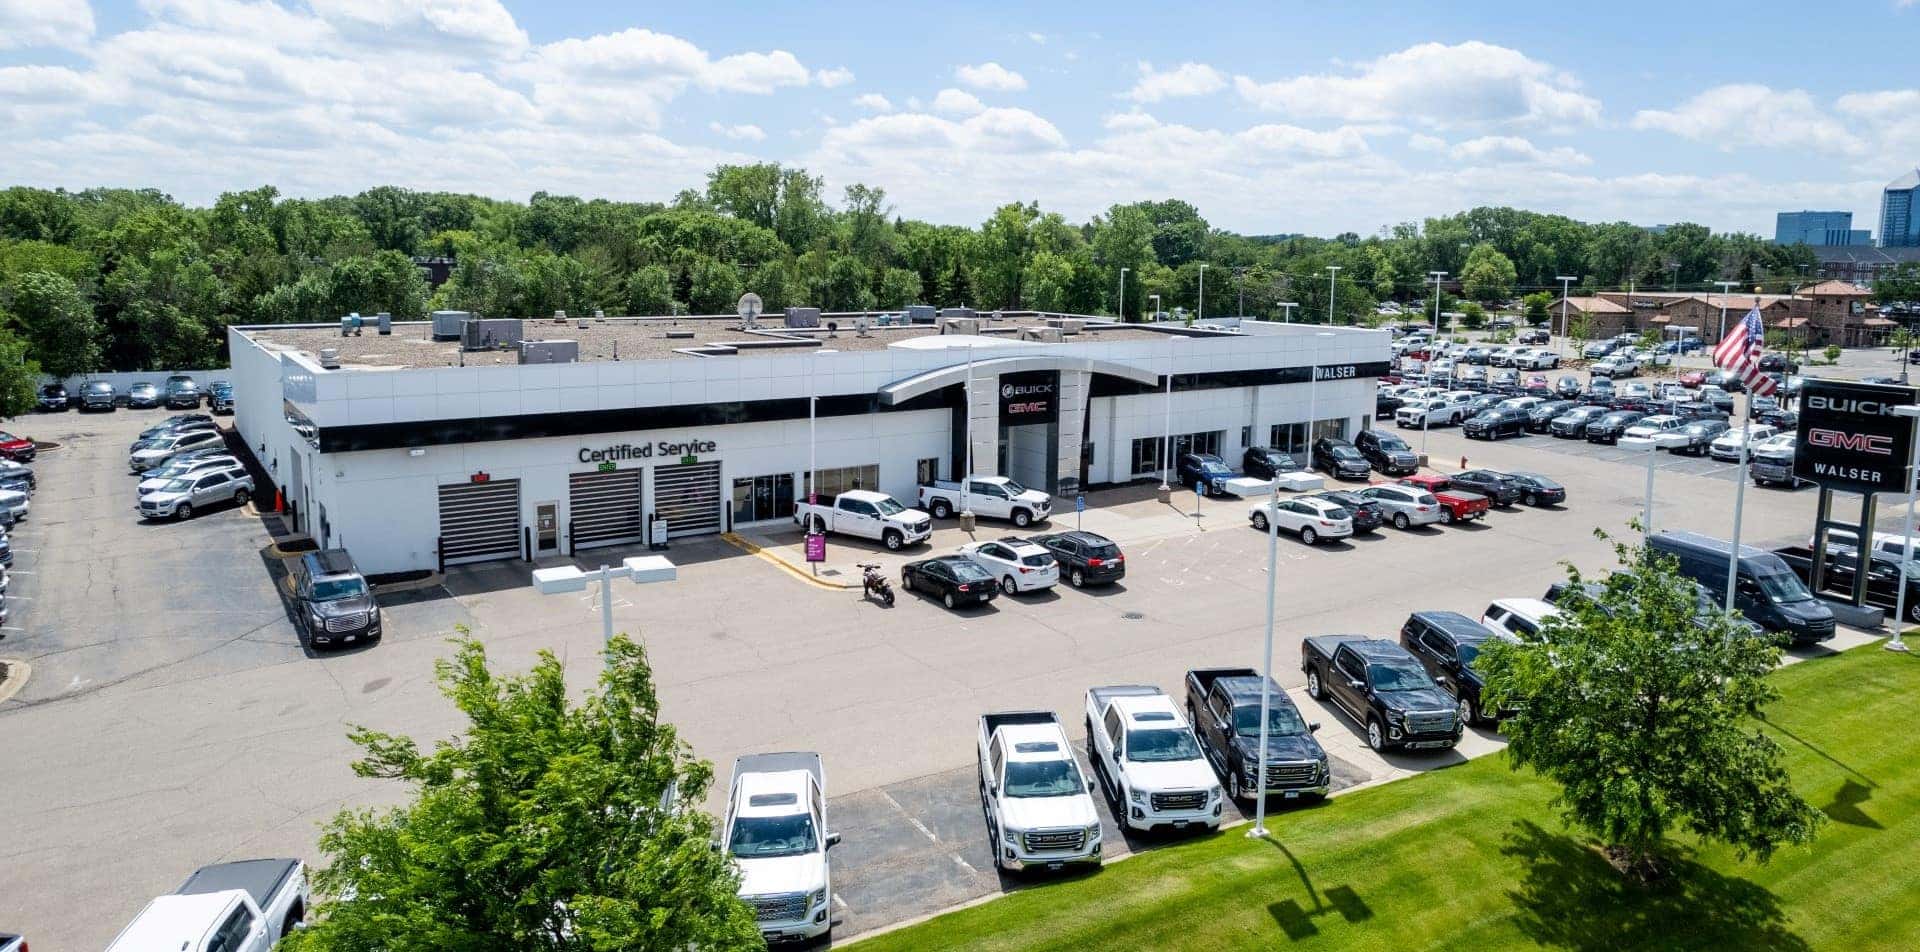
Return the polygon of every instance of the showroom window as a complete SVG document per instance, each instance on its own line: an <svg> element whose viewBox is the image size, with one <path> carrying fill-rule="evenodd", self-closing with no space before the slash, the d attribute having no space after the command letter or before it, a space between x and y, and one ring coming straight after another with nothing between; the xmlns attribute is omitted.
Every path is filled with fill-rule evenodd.
<svg viewBox="0 0 1920 952"><path fill-rule="evenodd" d="M1176 460L1185 453L1219 454L1225 430L1216 430L1197 433L1175 434L1172 441L1172 458ZM1163 443L1162 437L1148 437L1134 440L1132 448L1132 465L1131 474L1136 477L1159 475L1162 464L1159 454Z"/></svg>
<svg viewBox="0 0 1920 952"><path fill-rule="evenodd" d="M819 490L822 500L828 499L840 493L856 489L873 491L878 489L878 467L876 463L862 466L827 468L819 470Z"/></svg>
<svg viewBox="0 0 1920 952"><path fill-rule="evenodd" d="M928 485L938 480L939 462L938 458L925 458L917 461L916 470L916 485Z"/></svg>
<svg viewBox="0 0 1920 952"><path fill-rule="evenodd" d="M791 473L765 476L739 478L733 479L733 520L735 524L790 518L794 515L794 479Z"/></svg>
<svg viewBox="0 0 1920 952"><path fill-rule="evenodd" d="M1307 425L1303 422L1272 425L1270 432L1270 444L1273 448L1292 454L1304 454L1307 448ZM1322 419L1314 425L1313 434L1314 439L1324 438L1345 439L1348 435L1348 419Z"/></svg>
<svg viewBox="0 0 1920 952"><path fill-rule="evenodd" d="M1150 438L1136 439L1132 442L1132 452L1130 474L1136 476L1157 475L1161 469L1160 456L1162 441L1158 436Z"/></svg>

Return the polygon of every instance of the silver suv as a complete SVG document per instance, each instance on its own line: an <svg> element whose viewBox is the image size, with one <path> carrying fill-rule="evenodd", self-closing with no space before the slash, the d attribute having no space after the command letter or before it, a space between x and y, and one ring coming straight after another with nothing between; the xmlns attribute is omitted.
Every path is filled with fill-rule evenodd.
<svg viewBox="0 0 1920 952"><path fill-rule="evenodd" d="M218 470L196 475L175 478L152 491L141 494L136 507L141 516L151 519L175 518L183 520L192 518L196 509L230 500L237 506L246 504L254 490L253 478L243 471Z"/></svg>

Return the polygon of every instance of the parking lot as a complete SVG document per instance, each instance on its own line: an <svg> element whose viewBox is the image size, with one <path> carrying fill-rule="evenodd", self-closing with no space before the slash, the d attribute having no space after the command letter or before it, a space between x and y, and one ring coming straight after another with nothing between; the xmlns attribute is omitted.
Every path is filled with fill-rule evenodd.
<svg viewBox="0 0 1920 952"><path fill-rule="evenodd" d="M460 568L430 587L381 596L387 636L375 647L317 654L302 645L277 589L276 517L225 507L184 523L146 524L135 518L124 446L141 425L163 414L122 412L101 416L54 415L18 420L17 430L61 446L40 456L33 517L16 532L15 613L0 654L32 663L33 677L0 711L0 810L12 835L0 842L0 928L26 931L45 949L101 947L143 903L201 864L256 855L298 855L317 862L318 826L340 808L397 803L401 788L352 776L346 730L356 724L435 740L459 726L431 679L457 625L471 629L502 668L523 669L541 649L566 659L581 686L597 672L597 596L540 596L527 587L529 565L513 561ZM1258 664L1265 619L1267 536L1248 527L1245 502L1176 496L1171 507L1135 486L1092 494L1085 524L1123 545L1129 577L1111 589L1054 589L956 613L907 594L886 610L851 590L814 584L771 560L798 536L766 533L761 557L715 537L675 543L676 583L617 589L616 625L648 644L666 714L724 782L732 757L764 750L815 749L826 758L830 826L845 837L833 854L840 936L848 936L1046 877L1004 880L993 872L975 790L973 732L982 711L1039 708L1058 711L1077 742L1083 691L1096 684L1154 683L1177 695L1187 668ZM1312 548L1281 538L1274 673L1320 729L1341 789L1442 766L1498 747L1492 731L1471 731L1457 752L1373 755L1350 718L1300 696L1299 639L1329 632L1392 636L1410 611L1449 609L1476 616L1497 597L1538 597L1569 561L1588 571L1607 568L1612 554L1593 528L1624 534L1643 497L1640 452L1537 437L1483 444L1447 428L1427 436L1441 473L1457 464L1546 472L1569 487L1569 503L1556 509L1496 511L1484 524L1380 533ZM1735 488L1714 461L1662 460L1655 523L1727 535ZM1747 494L1746 541L1805 540L1815 494L1774 490ZM826 568L842 581L873 551L835 538ZM1122 837L1106 815L1110 852L1145 849L1167 838ZM968 537L946 522L923 552L949 552ZM982 523L977 539L1013 533L1011 527ZM1070 504L1054 524L1074 524Z"/></svg>

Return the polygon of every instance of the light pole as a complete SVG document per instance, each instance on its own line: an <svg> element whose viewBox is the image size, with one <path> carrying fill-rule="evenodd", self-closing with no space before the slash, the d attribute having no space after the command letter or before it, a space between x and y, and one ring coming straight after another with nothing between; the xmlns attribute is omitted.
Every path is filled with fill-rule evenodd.
<svg viewBox="0 0 1920 952"><path fill-rule="evenodd" d="M1725 337L1725 327L1728 310L1727 306L1731 287L1736 286L1739 282L1716 281L1715 284L1722 288L1722 298L1720 310L1720 320L1719 335L1716 339L1716 344Z"/></svg>
<svg viewBox="0 0 1920 952"><path fill-rule="evenodd" d="M974 374L974 345L970 342L967 347L968 363L964 399L966 406L965 437L966 441L965 468L961 480L961 512L959 516L963 531L971 532L974 528L974 516L971 512L968 490L974 468L973 418L975 413L973 380Z"/></svg>
<svg viewBox="0 0 1920 952"><path fill-rule="evenodd" d="M1197 320L1204 320L1204 275L1208 265L1202 262L1199 266L1199 279L1197 309L1198 313Z"/></svg>
<svg viewBox="0 0 1920 952"><path fill-rule="evenodd" d="M1656 452L1665 442L1659 436L1644 438L1622 436L1617 441L1619 445L1631 448L1638 448L1644 446L1647 451L1646 468L1645 498L1642 521L1643 541L1649 539L1653 528L1654 486Z"/></svg>
<svg viewBox="0 0 1920 952"><path fill-rule="evenodd" d="M601 601L600 609L603 625L603 648L611 643L614 636L611 584L613 579L626 578L637 584L671 581L677 578L677 567L665 556L652 555L626 558L617 568L603 564L597 570L583 571L576 566L570 565L535 570L531 573L532 585L542 596L585 591L588 582L599 582Z"/></svg>
<svg viewBox="0 0 1920 952"><path fill-rule="evenodd" d="M1236 285L1238 300L1236 316L1245 318L1246 314L1244 303L1244 281L1245 267L1234 267L1232 270Z"/></svg>
<svg viewBox="0 0 1920 952"><path fill-rule="evenodd" d="M1292 308L1298 307L1298 302L1279 302L1279 306L1283 309L1283 323L1291 323Z"/></svg>
<svg viewBox="0 0 1920 952"><path fill-rule="evenodd" d="M1118 294L1119 301L1117 312L1117 320L1125 322L1124 307L1124 302L1126 278L1131 269L1127 267L1121 267L1120 272Z"/></svg>
<svg viewBox="0 0 1920 952"><path fill-rule="evenodd" d="M1267 516L1269 540L1268 586L1264 638L1264 657L1261 675L1261 715L1259 741L1259 772L1255 782L1256 815L1254 824L1246 836L1252 838L1265 838L1268 834L1264 826L1266 809L1269 757L1269 736L1270 692L1276 607L1277 569L1277 511L1279 483L1277 473L1270 491L1269 511Z"/></svg>
<svg viewBox="0 0 1920 952"><path fill-rule="evenodd" d="M1306 436L1306 468L1310 473L1313 469L1313 453L1316 429L1317 403L1317 349L1319 340L1331 338L1335 336L1332 332L1319 332L1314 335L1316 339L1312 344L1316 352L1309 355L1309 362L1308 366L1310 379L1309 397L1308 432Z"/></svg>
<svg viewBox="0 0 1920 952"><path fill-rule="evenodd" d="M1147 295L1153 303L1152 320L1157 323L1159 321L1161 310L1161 295L1157 294Z"/></svg>
<svg viewBox="0 0 1920 952"><path fill-rule="evenodd" d="M1556 280L1563 284L1562 311L1561 344L1563 353L1566 353L1566 349L1568 330L1568 301L1571 283L1581 279L1570 276L1556 276Z"/></svg>
<svg viewBox="0 0 1920 952"><path fill-rule="evenodd" d="M1909 475L1907 482L1908 503L1904 523L1903 545L1892 639L1884 646L1885 650L1904 652L1910 650L1902 638L1902 629L1906 621L1906 576L1913 558L1913 540L1915 517L1916 474L1920 474L1920 465L1916 465L1916 457L1920 457L1920 432L1916 432L1908 453ZM1893 414L1913 420L1920 419L1920 405L1907 405L1894 408ZM1866 571L1870 565L1870 558L1867 563L1856 567L1856 571Z"/></svg>
<svg viewBox="0 0 1920 952"><path fill-rule="evenodd" d="M1182 339L1179 334L1170 334L1168 346L1168 365L1164 404L1164 421L1162 457L1162 479L1159 491L1161 502L1169 501L1171 489L1168 482L1169 466L1171 458L1171 396L1175 362L1174 345Z"/></svg>
<svg viewBox="0 0 1920 952"><path fill-rule="evenodd" d="M817 379L817 362L818 350L808 354L809 412L808 422L809 446L809 460L807 486L807 500L810 507L818 504L816 441ZM818 562L810 562L809 566L812 573L817 576L818 572ZM808 527L810 534L812 527L811 522Z"/></svg>
<svg viewBox="0 0 1920 952"><path fill-rule="evenodd" d="M1329 289L1328 322L1331 326L1334 322L1334 311L1337 273L1341 266L1334 265L1327 268L1329 272Z"/></svg>

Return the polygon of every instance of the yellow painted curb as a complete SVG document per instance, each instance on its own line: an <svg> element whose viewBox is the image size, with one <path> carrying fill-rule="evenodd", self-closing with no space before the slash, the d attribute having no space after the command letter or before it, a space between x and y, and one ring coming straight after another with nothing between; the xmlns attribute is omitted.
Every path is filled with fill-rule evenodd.
<svg viewBox="0 0 1920 952"><path fill-rule="evenodd" d="M761 547L734 533L723 533L721 539L747 553L754 555L774 565L801 581L828 590L851 590L854 585L820 579L781 558L766 551Z"/></svg>
<svg viewBox="0 0 1920 952"><path fill-rule="evenodd" d="M24 687L32 671L31 665L21 660L5 660L0 662L7 668L7 676L4 682L0 682L0 703L8 700Z"/></svg>

